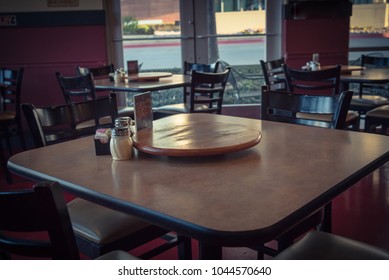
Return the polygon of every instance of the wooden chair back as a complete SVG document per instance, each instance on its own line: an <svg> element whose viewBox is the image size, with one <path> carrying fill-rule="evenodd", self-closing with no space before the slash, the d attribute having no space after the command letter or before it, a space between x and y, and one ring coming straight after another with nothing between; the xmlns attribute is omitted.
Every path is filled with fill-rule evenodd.
<svg viewBox="0 0 389 280"><path fill-rule="evenodd" d="M20 105L22 85L24 73L24 68L20 68L16 70L1 67L0 72L0 140L2 143L5 138L9 155L13 154L11 140L13 128L16 133L18 136L23 149L26 148L23 130ZM10 183L11 179L10 175L6 172L7 181ZM3 166L7 172L7 170L3 162Z"/></svg>
<svg viewBox="0 0 389 280"><path fill-rule="evenodd" d="M87 68L89 67L76 66L76 73L80 76L85 76L89 73L92 73L93 77L96 78L108 78L110 73L114 73L115 72L114 65L112 64L109 65L97 67Z"/></svg>
<svg viewBox="0 0 389 280"><path fill-rule="evenodd" d="M88 135L93 135L98 127L114 127L114 121L118 115L117 111L116 94L112 92L109 96L101 97L91 100L63 105L48 107L38 108L31 104L22 104L22 108L24 113L36 147L40 147ZM80 128L76 128L78 123L94 120L96 125ZM100 124L99 121L101 118L109 116L112 121L110 124Z"/></svg>
<svg viewBox="0 0 389 280"><path fill-rule="evenodd" d="M277 75L283 75L283 64L285 64L283 56L282 58L275 60L270 61L266 61L260 60L260 62L266 86L271 90L284 90L286 89L286 85L284 80L277 79Z"/></svg>
<svg viewBox="0 0 389 280"><path fill-rule="evenodd" d="M215 73L217 72L220 64L219 60L211 64L192 63L187 61L185 61L184 64L184 71L183 71L185 75L191 75L192 71L202 72Z"/></svg>
<svg viewBox="0 0 389 280"><path fill-rule="evenodd" d="M302 93L307 93L311 94L315 93L322 94L339 94L340 90L340 80L341 66L337 65L336 67L319 70L312 71L292 69L285 64L284 63L283 67L287 88L287 90L291 92Z"/></svg>
<svg viewBox="0 0 389 280"><path fill-rule="evenodd" d="M66 103L68 104L79 101L84 100L90 100L96 98L96 92L93 79L93 74L89 73L84 76L77 76L67 77L63 76L60 72L57 72L56 75L64 97Z"/></svg>
<svg viewBox="0 0 389 280"><path fill-rule="evenodd" d="M8 192L0 192L0 253L6 257L10 258L12 254L30 257L60 259L60 260L71 259L79 259L79 255L67 207L60 186L56 183L39 183L31 190L24 190ZM48 240L31 239L35 232L47 232Z"/></svg>
<svg viewBox="0 0 389 280"><path fill-rule="evenodd" d="M184 65L183 72L184 75L190 76L192 75L192 71L202 72L211 73L215 73L218 71L220 63L221 62L217 61L211 64L194 63L186 61L184 61ZM184 87L183 99L183 103L187 105L188 97L189 95L190 97L190 87Z"/></svg>
<svg viewBox="0 0 389 280"><path fill-rule="evenodd" d="M389 57L378 56L362 55L361 56L361 66L368 68L389 68Z"/></svg>
<svg viewBox="0 0 389 280"><path fill-rule="evenodd" d="M9 111L15 112L16 115L20 116L20 103L22 84L24 73L24 67L17 70L8 69L4 68L0 69L0 73L1 94L0 98L1 104L0 102L1 109L0 107L0 112Z"/></svg>
<svg viewBox="0 0 389 280"><path fill-rule="evenodd" d="M189 109L189 113L201 112L214 113L221 114L223 99L225 88L231 68L227 67L225 71L216 73L211 73L192 71L191 88L190 96ZM197 110L198 104L201 109ZM206 104L206 108L202 107Z"/></svg>
<svg viewBox="0 0 389 280"><path fill-rule="evenodd" d="M345 126L347 115L353 92L351 91L345 91L338 95L296 94L291 92L273 91L267 89L267 87L262 87L262 100L261 109L262 119L266 120L298 124L338 129L343 129ZM329 118L323 118L323 115L327 115L332 116ZM297 117L299 114L306 117Z"/></svg>

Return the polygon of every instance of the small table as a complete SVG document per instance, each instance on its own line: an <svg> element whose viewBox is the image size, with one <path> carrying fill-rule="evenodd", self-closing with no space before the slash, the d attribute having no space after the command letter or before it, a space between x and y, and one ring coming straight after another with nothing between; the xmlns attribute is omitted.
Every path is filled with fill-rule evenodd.
<svg viewBox="0 0 389 280"><path fill-rule="evenodd" d="M389 137L381 135L342 130L335 130L267 121L218 115L204 114L203 118L209 121L244 126L259 130L262 135L261 142L253 147L224 155L201 157L179 157L157 156L135 151L133 159L125 161L113 161L111 156L96 156L92 136L37 149L28 150L12 156L7 163L11 171L32 180L58 181L64 189L80 197L113 209L134 215L144 220L198 240L200 248L200 259L222 258L221 250L223 246L249 247L265 243L272 240L306 217L329 203L338 195L389 160Z"/></svg>

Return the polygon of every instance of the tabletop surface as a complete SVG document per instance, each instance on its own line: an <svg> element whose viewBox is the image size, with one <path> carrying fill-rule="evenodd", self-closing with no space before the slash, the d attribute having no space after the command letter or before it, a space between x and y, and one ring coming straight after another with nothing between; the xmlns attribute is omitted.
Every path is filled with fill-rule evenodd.
<svg viewBox="0 0 389 280"><path fill-rule="evenodd" d="M184 75L179 74L175 74L170 76L166 77L159 78L158 80L154 80L150 81L149 80L135 81L130 81L127 83L124 82L116 83L107 79L95 79L95 86L97 90L111 90L122 91L137 92L154 91L190 85L190 78Z"/></svg>
<svg viewBox="0 0 389 280"><path fill-rule="evenodd" d="M366 69L366 68L361 66L355 65L341 65L341 73L345 74L349 74L354 71L360 71ZM335 67L335 65L324 65L320 67L321 70Z"/></svg>
<svg viewBox="0 0 389 280"><path fill-rule="evenodd" d="M355 68L351 66L342 66L345 67L341 73L340 81L344 83L389 83L389 69L367 69L359 70L360 66L355 66ZM278 80L285 80L284 74L280 74L275 76ZM326 68L326 66L322 66L322 70Z"/></svg>
<svg viewBox="0 0 389 280"><path fill-rule="evenodd" d="M125 161L113 161L111 156L96 156L93 143L93 137L89 137L23 152L11 157L7 165L11 171L34 180L57 180L67 190L79 196L114 209L133 214L150 222L207 242L219 242L223 244L246 245L270 240L302 218L323 206L343 191L378 167L389 159L389 137L380 135L340 130L336 130L217 115L217 121L242 125L259 130L262 134L261 142L249 149L220 156L202 157L165 157L149 155L135 150L133 159Z"/></svg>
<svg viewBox="0 0 389 280"><path fill-rule="evenodd" d="M156 155L169 156L202 156L219 155L243 150L251 147L259 143L261 138L261 134L258 129L253 129L244 125L217 121L218 116L214 115L194 114L187 114L185 115L175 115L169 118L163 118L155 121L152 128L143 129L137 132L133 139L135 147L143 152ZM209 118L215 118L215 121L210 121Z"/></svg>
<svg viewBox="0 0 389 280"><path fill-rule="evenodd" d="M168 72L142 72L140 73L129 75L127 77L129 81L159 81L159 79L169 77L173 76L172 75L172 73Z"/></svg>
<svg viewBox="0 0 389 280"><path fill-rule="evenodd" d="M365 70L357 71L352 71L351 74L346 74L348 75L341 74L341 81L344 82L348 82L353 83L351 82L360 83L389 83L389 69L363 69Z"/></svg>

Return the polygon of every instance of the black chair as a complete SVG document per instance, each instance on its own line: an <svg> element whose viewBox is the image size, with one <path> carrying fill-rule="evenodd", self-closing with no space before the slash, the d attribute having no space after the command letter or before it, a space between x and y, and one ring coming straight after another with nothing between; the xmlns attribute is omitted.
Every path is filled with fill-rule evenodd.
<svg viewBox="0 0 389 280"><path fill-rule="evenodd" d="M110 74L115 72L115 69L113 64L112 64L104 66L96 67L87 68L89 67L76 66L76 71L77 75L81 76L85 76L89 74L90 73L92 74L94 79L109 78ZM128 116L134 119L134 108L130 106L118 106L118 115L121 116ZM100 91L95 90L97 95Z"/></svg>
<svg viewBox="0 0 389 280"><path fill-rule="evenodd" d="M114 65L112 64L109 65L96 67L88 67L76 66L76 73L80 76L85 76L89 73L92 73L93 77L98 78L108 78L110 74L115 72Z"/></svg>
<svg viewBox="0 0 389 280"><path fill-rule="evenodd" d="M155 116L165 116L173 114L182 113L187 113L189 105L188 103L190 94L190 87L183 87L183 103L165 105L157 108L154 110ZM217 61L211 64L193 63L185 61L183 69L183 74L191 77L193 71L211 73L215 73L218 71L220 63L221 62ZM203 108L207 108L204 105Z"/></svg>
<svg viewBox="0 0 389 280"><path fill-rule="evenodd" d="M107 252L119 249L127 251L137 247L157 238L163 237L169 231L147 223L133 216L106 208L82 199L77 198L68 203L68 207L77 241L80 251L91 258L95 258ZM31 104L22 104L22 108L29 126L36 147L41 147L76 138L94 134L96 129L102 125L98 124L92 127L82 128L78 128L73 124L90 120L97 120L105 116L110 116L113 121L117 115L116 94L112 93L109 96L81 102L51 107L37 108ZM190 242L182 237L176 238L175 237L146 255L150 257L176 245L187 246L185 253L190 254ZM186 256L181 256L181 258L189 258ZM113 122L108 126L113 127ZM91 146L93 142L91 139Z"/></svg>
<svg viewBox="0 0 389 280"><path fill-rule="evenodd" d="M4 161L8 156L13 154L11 142L12 131L15 131L19 139L23 150L26 148L25 139L24 139L20 106L21 92L24 73L24 68L22 68L15 70L5 68L1 68L0 72L0 141L5 140L8 154L7 156L3 150L1 151L3 155ZM4 163L2 165L5 171L7 182L11 183L12 179ZM2 148L2 143L0 146Z"/></svg>
<svg viewBox="0 0 389 280"><path fill-rule="evenodd" d="M377 107L367 112L365 116L365 131L368 132L379 133L385 135L389 134L388 133L389 123L389 105L384 105Z"/></svg>
<svg viewBox="0 0 389 280"><path fill-rule="evenodd" d="M88 73L84 76L72 76L64 77L60 72L56 72L56 76L63 94L66 103L69 104L76 102L96 99L97 96L92 73ZM93 122L87 121L85 122L81 122L77 125L81 128L90 127L94 126ZM101 123L109 124L113 121L109 117L105 117L100 120Z"/></svg>
<svg viewBox="0 0 389 280"><path fill-rule="evenodd" d="M315 232L310 232L300 240L285 250L275 257L276 260L389 260L389 252L383 250L379 248L357 241L347 238L324 232L314 231Z"/></svg>
<svg viewBox="0 0 389 280"><path fill-rule="evenodd" d="M0 192L0 258L9 259L16 256L39 258L48 258L60 260L67 260L80 259L80 257L68 211L61 188L58 183L52 182L42 182L35 185L33 189L4 192ZM138 259L123 251L112 251L100 257L100 259L114 259L131 260ZM45 233L48 238L43 238Z"/></svg>
<svg viewBox="0 0 389 280"><path fill-rule="evenodd" d="M282 56L282 58L264 62L266 61L260 60L260 62L261 66L266 86L271 90L286 90L286 85L285 81L278 78L276 77L279 75L283 75L283 64L285 64L284 58Z"/></svg>
<svg viewBox="0 0 389 280"><path fill-rule="evenodd" d="M389 104L389 99L381 95L374 94L374 91L378 91L383 89L382 85L361 83L359 86L359 90L358 95L353 97L350 106L350 110L358 111L362 119L367 112L380 106ZM361 55L361 66L368 68L389 68L389 57L381 57L365 55Z"/></svg>
<svg viewBox="0 0 389 280"><path fill-rule="evenodd" d="M265 85L262 89L262 100L261 109L262 119L266 120L289 123L323 127L336 129L337 128L343 128L345 123L348 109L353 93L350 90L338 95L317 95L297 94L289 92L270 90ZM324 209L320 209L297 224L277 238L278 246L277 250L261 245L257 246L258 253L258 257L263 257L263 253L274 256L281 252L293 244L294 240L310 230L322 227L324 213ZM324 120L321 116L318 120L306 119L297 116L297 113L327 115L330 116Z"/></svg>
<svg viewBox="0 0 389 280"><path fill-rule="evenodd" d="M187 109L189 113L205 113L203 112L221 114L224 94L225 89L228 78L231 68L227 67L225 71L216 73L211 73L192 71L191 87L190 92L189 108Z"/></svg>
<svg viewBox="0 0 389 280"><path fill-rule="evenodd" d="M272 91L264 87L262 91L262 100L261 109L262 119L266 120L306 125L337 129L342 129L346 122L348 108L352 97L353 91L346 91L337 95L296 94L292 92ZM303 114L310 118L304 118L300 116ZM322 118L321 115L327 115L327 118ZM314 116L318 114L318 118Z"/></svg>
<svg viewBox="0 0 389 280"><path fill-rule="evenodd" d="M322 70L311 71L294 69L285 64L284 63L283 67L286 83L286 88L288 92L304 93L315 94L313 93L322 94L339 94L340 88L340 74L341 68L340 64L335 67Z"/></svg>
<svg viewBox="0 0 389 280"><path fill-rule="evenodd" d="M340 79L341 68L340 64L335 67L325 69L321 70L311 71L294 69L285 64L283 66L287 89L289 92L314 94L325 95L339 95L340 91ZM355 130L359 130L359 113L350 110L347 114L345 126L344 128L351 127ZM298 114L297 116L304 118L308 118L307 114ZM315 115L311 117L318 118L322 118L326 119L326 116ZM331 121L327 119L326 121Z"/></svg>
<svg viewBox="0 0 389 280"><path fill-rule="evenodd" d="M25 150L25 144L22 127L20 105L22 85L24 73L24 67L17 70L2 68L0 71L0 126L0 132L4 134L7 140L7 144L10 151L11 151L10 137L9 130L12 126L16 127L16 131L22 146Z"/></svg>
<svg viewBox="0 0 389 280"><path fill-rule="evenodd" d="M86 101L67 104L49 107L38 108L31 104L24 103L21 106L34 141L35 147L41 147L80 137L94 134L97 128L102 127L113 127L115 118L117 117L116 98L116 94L111 94L108 96ZM83 127L79 127L78 124L89 121L94 126ZM100 123L100 118L109 117L111 123Z"/></svg>
<svg viewBox="0 0 389 280"><path fill-rule="evenodd" d="M60 86L66 103L68 104L85 100L91 100L96 98L96 91L94 85L93 78L93 74L89 73L84 76L75 76L67 77L63 76L60 72L56 72L56 76Z"/></svg>

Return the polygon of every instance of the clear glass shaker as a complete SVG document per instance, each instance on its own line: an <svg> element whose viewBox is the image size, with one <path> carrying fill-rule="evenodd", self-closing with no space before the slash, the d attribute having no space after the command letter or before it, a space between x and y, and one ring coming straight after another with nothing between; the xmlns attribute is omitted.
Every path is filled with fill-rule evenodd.
<svg viewBox="0 0 389 280"><path fill-rule="evenodd" d="M124 128L114 127L111 132L110 149L113 160L126 160L131 159L132 155L133 147L132 139L129 134L129 130L128 128Z"/></svg>

